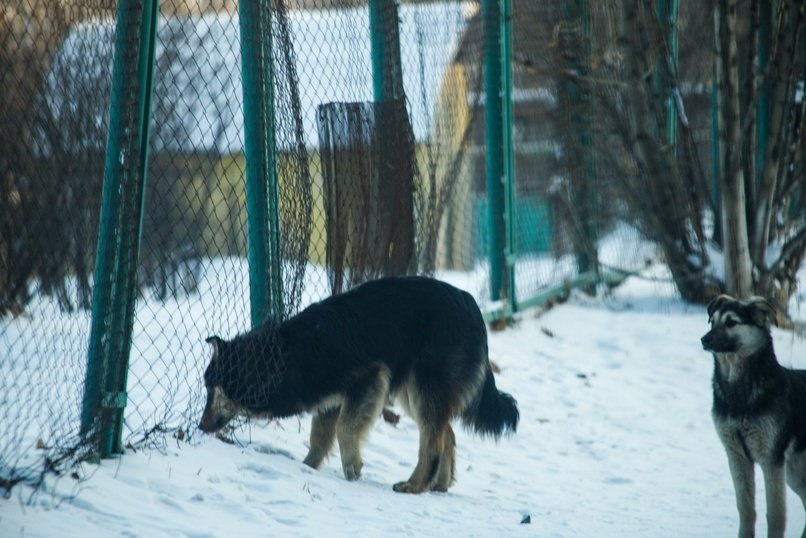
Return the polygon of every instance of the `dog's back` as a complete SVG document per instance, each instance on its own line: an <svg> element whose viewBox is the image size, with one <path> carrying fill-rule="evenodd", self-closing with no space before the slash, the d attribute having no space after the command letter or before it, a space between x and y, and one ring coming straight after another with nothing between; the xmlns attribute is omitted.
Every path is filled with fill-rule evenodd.
<svg viewBox="0 0 806 538"><path fill-rule="evenodd" d="M315 389L307 403L312 404L325 393L340 390L363 370L381 361L390 371L389 392L400 399L403 406L419 405L414 400L439 399L450 419L461 416L466 424L479 433L497 437L506 429L514 431L518 420L516 404L509 395L499 396L488 362L486 328L480 311L471 295L443 282L423 277L390 277L363 284L346 293L332 297L311 306L281 326L280 333L284 354L296 364L295 370L318 371L319 387L306 382L299 390Z"/></svg>
<svg viewBox="0 0 806 538"><path fill-rule="evenodd" d="M486 330L482 316L471 295L443 282L423 277L389 277L365 283L345 293L331 297L311 306L281 325L280 333L286 353L317 368L353 369L381 360L392 370L392 390L400 384L415 359L427 356L436 363L453 358L455 368L469 368L487 360Z"/></svg>

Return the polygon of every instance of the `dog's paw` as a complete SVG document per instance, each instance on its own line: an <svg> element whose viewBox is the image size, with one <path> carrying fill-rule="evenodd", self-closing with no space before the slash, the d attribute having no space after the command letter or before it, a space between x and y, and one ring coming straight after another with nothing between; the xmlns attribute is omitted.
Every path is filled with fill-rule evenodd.
<svg viewBox="0 0 806 538"><path fill-rule="evenodd" d="M393 485L393 489L395 492L416 494L424 491L424 488L418 486L414 484L409 481L402 481Z"/></svg>
<svg viewBox="0 0 806 538"><path fill-rule="evenodd" d="M359 479L361 475L362 462L358 461L359 462L343 463L343 469L345 477L348 481L354 481Z"/></svg>
<svg viewBox="0 0 806 538"><path fill-rule="evenodd" d="M444 484L435 484L431 486L430 491L443 493L448 491L449 486Z"/></svg>
<svg viewBox="0 0 806 538"><path fill-rule="evenodd" d="M319 469L321 465L323 459L309 453L303 461L304 464L314 469Z"/></svg>

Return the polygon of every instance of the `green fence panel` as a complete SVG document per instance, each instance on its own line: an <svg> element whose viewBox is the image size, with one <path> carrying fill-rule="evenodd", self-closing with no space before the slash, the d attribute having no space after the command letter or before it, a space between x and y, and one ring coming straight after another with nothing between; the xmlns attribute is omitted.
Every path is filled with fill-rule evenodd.
<svg viewBox="0 0 806 538"><path fill-rule="evenodd" d="M0 62L10 77L0 101L0 383L6 395L0 404L0 484L40 479L43 470L66 471L87 455L198 440L197 424L204 402L203 373L210 356L206 336L232 337L273 315L284 318L333 292L385 274L415 273L436 276L470 291L490 320L567 293L568 286L596 286L599 266L624 270L638 269L654 254L631 225L614 171L600 155L612 157L604 116L579 69L618 65L617 44L607 24L622 13L609 3L553 2L506 0L422 2L314 0L160 1L155 11L153 0L73 1L56 11L45 0L14 2L13 24L0 26L11 46L0 49ZM150 53L139 51L153 36L153 96L150 119L141 92L150 84L136 77ZM95 443L99 409L105 423L117 425L101 451ZM126 89L118 87L121 65L127 68ZM692 126L702 125L701 115L690 108ZM319 126L326 123L331 137L320 138ZM691 44L681 35L681 56ZM576 99L569 99L569 83L576 86Z"/></svg>

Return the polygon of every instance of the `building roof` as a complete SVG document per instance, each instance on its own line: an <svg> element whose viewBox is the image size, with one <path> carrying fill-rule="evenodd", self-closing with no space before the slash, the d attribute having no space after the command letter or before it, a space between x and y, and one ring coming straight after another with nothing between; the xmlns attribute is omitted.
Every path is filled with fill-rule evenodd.
<svg viewBox="0 0 806 538"><path fill-rule="evenodd" d="M184 18L162 18L159 22L151 138L154 151L239 153L243 146L243 126L239 18L231 14L211 14ZM296 60L305 142L308 147L317 146L316 107L323 103L338 101L372 101L369 19L367 7L338 10L302 10L288 12ZM105 146L113 59L114 20L86 22L73 28L55 56L45 81L40 101L44 120L61 133L70 132L71 149ZM455 48L472 12L470 3L402 4L399 9L403 81L409 103L415 137L421 141L429 138L433 113L442 79L455 53ZM42 152L49 153L48 143L40 136ZM280 106L277 115L287 112Z"/></svg>

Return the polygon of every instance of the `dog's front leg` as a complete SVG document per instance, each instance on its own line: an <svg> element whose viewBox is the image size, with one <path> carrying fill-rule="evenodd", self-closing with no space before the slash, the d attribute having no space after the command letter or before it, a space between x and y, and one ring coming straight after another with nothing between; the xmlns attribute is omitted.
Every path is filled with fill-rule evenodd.
<svg viewBox="0 0 806 538"><path fill-rule="evenodd" d="M786 513L785 500L786 493L785 488L785 469L783 465L771 464L766 464L761 466L764 477L767 509L766 513L768 530L768 538L782 538L784 534Z"/></svg>
<svg viewBox="0 0 806 538"><path fill-rule="evenodd" d="M318 413L313 416L310 437L310 449L304 461L305 464L317 470L323 461L328 455L334 444L336 433L336 426L340 410L338 406Z"/></svg>
<svg viewBox="0 0 806 538"><path fill-rule="evenodd" d="M354 381L353 385L345 394L336 426L336 431L345 478L351 481L356 480L360 477L363 464L360 452L361 443L369 430L380 414L389 395L390 371L384 366L378 365Z"/></svg>
<svg viewBox="0 0 806 538"><path fill-rule="evenodd" d="M741 450L730 446L726 446L730 471L735 491L737 507L740 519L739 538L752 538L754 534L754 529L756 517L755 506L755 486L753 462Z"/></svg>

